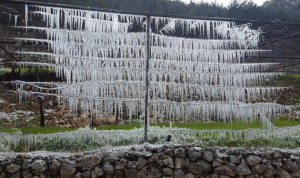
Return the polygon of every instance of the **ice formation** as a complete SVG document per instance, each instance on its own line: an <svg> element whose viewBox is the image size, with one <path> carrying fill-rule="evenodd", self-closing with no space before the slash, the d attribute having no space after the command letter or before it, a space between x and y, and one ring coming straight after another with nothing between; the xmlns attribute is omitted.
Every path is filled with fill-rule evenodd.
<svg viewBox="0 0 300 178"><path fill-rule="evenodd" d="M50 52L29 52L15 51L24 55L48 56L48 63L34 62L19 62L18 66L30 65L54 68L59 76L66 79L66 83L56 83L26 82L16 81L18 92L22 94L39 94L56 96L63 102L67 102L70 108L76 112L78 109L95 114L103 112L108 113L117 113L122 117L127 114L130 118L142 114L144 110L146 78L147 36L146 29L150 28L150 42L149 97L149 105L150 117L157 121L160 117L167 118L172 121L189 121L192 117L204 120L212 118L220 120L229 121L233 119L252 120L264 116L268 117L279 112L283 112L288 108L271 103L250 104L250 101L262 97L266 98L284 88L280 87L255 87L268 79L276 77L277 73L261 73L266 69L275 64L267 63L244 63L245 56L256 56L261 51L258 46L260 31L250 29L250 24L237 25L233 22L225 21L197 20L159 17L151 16L149 28L146 22L147 16L54 7L30 6L25 5L25 27L18 27L44 31L47 37L46 39L27 38L16 38L16 40L47 44ZM44 27L28 26L28 14L41 16L45 23ZM22 90L23 85L30 85L40 89L40 92L28 92ZM54 91L49 93L48 90Z"/></svg>
<svg viewBox="0 0 300 178"><path fill-rule="evenodd" d="M93 130L87 127L76 131L60 133L46 134L23 134L19 133L9 134L0 133L0 151L6 151L21 144L22 147L32 151L37 150L60 151L68 151L73 149L84 150L89 150L98 148L102 146L119 146L139 144L143 143L143 128L137 128L129 130ZM276 142L287 139L287 136L294 138L299 138L299 126L292 127L286 127L276 128L271 130L267 129L247 129L243 130L221 129L201 130L177 128L170 128L150 127L149 134L149 142L153 144L162 144L167 136L171 133L173 141L182 144L191 143L203 146L211 145L221 141L227 140L228 138L232 141L247 142L261 139L276 140Z"/></svg>

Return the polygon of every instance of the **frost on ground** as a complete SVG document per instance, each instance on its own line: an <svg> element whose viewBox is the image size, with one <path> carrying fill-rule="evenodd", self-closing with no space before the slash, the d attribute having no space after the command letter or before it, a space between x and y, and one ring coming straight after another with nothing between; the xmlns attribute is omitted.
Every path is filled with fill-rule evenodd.
<svg viewBox="0 0 300 178"><path fill-rule="evenodd" d="M144 143L143 130L142 128L137 128L129 130L102 130L100 131L86 127L75 131L50 134L32 134L24 135L20 133L18 134L6 134L2 133L0 134L2 147L3 151L8 149L3 149L6 147L11 150L15 150L18 146L24 150L22 151L46 150L51 151L66 151L91 150L107 146L138 145ZM172 141L181 144L187 144L192 143L203 146L217 145L237 143L242 145L248 142L257 141L276 141L278 147L284 147L288 146L293 147L297 145L280 145L281 141L293 140L299 138L299 130L300 126L268 129L257 129L235 130L229 129L207 130L199 130L176 128L164 128L154 126L149 128L148 139L146 142L153 144L163 144L165 141L168 135L172 135Z"/></svg>

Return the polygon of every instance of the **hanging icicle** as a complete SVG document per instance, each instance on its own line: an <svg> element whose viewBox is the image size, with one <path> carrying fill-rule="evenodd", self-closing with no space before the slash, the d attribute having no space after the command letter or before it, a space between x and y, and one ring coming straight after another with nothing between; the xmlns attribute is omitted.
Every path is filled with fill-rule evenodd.
<svg viewBox="0 0 300 178"><path fill-rule="evenodd" d="M29 14L28 10L28 6L26 3L25 8L25 27L29 26L28 25L28 12Z"/></svg>
<svg viewBox="0 0 300 178"><path fill-rule="evenodd" d="M234 22L155 17L151 17L150 42L151 47L149 77L149 111L156 121L166 118L173 122L187 122L191 120L223 120L230 123L233 119L240 119L244 121L267 117L273 112L281 112L282 106L273 105L269 103L263 103L259 111L251 102L261 96L268 97L285 88L261 87L253 87L257 84L276 77L277 74L261 73L275 64L253 63L240 63L246 55L252 56L263 50L258 50L259 30L252 30L249 24L236 26ZM18 66L24 64L54 68L59 76L66 79L66 83L57 84L54 88L56 92L50 94L59 97L58 101L68 105L75 113L79 108L85 112L92 112L92 115L107 114L123 115L127 114L130 120L134 117L142 115L144 105L146 76L145 66L147 38L145 20L146 16L116 13L52 7L34 6L37 10L30 14L40 15L46 23L46 27L24 27L28 29L36 29L45 31L48 39L22 38L14 38L19 41L47 43L50 52L15 52L24 55L48 56L48 63L32 62L18 62ZM23 83L18 88L20 93L28 94L21 86L28 84L44 91L40 84ZM25 6L25 22L27 26L28 16L28 6ZM225 133L221 133L220 138L224 137ZM17 19L15 15L15 25L17 25Z"/></svg>

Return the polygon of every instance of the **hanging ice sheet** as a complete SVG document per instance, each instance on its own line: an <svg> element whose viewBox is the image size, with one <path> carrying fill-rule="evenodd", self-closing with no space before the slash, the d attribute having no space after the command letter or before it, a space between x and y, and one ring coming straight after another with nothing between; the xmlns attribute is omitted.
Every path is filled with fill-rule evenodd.
<svg viewBox="0 0 300 178"><path fill-rule="evenodd" d="M74 9L52 7L34 6L36 10L30 13L41 16L45 23L45 27L26 26L25 29L36 29L44 31L47 35L47 39L18 38L17 40L28 41L33 41L48 44L50 53L32 52L26 52L22 54L47 55L50 62L48 66L53 68L58 72L58 76L64 77L67 83L57 88L57 95L63 101L68 101L70 107L76 110L80 107L85 111L90 110L98 110L102 112L116 112L124 107L131 111L126 112L135 114L141 110L145 91L145 47L146 43L144 26L145 16L137 15L113 13ZM44 65L40 63L35 65ZM28 7L25 11L28 12ZM134 29L135 33L131 32ZM141 30L135 30L136 28Z"/></svg>
<svg viewBox="0 0 300 178"><path fill-rule="evenodd" d="M247 119L254 118L258 118L259 114L255 113L253 106L245 104L241 109L241 102L248 102L261 97L268 97L285 88L269 87L253 87L253 85L261 84L267 79L274 79L278 74L274 73L261 73L265 70L275 64L268 63L268 64L259 63L254 64L240 63L245 56L250 57L256 57L261 50L258 49L259 31L250 29L250 24L237 26L232 22L201 20L191 20L157 17L153 17L152 20L155 24L154 32L151 37L151 58L150 62L151 90L150 94L153 113L154 117L164 117L182 120L184 118L188 120L192 118L216 118L226 120L234 118ZM221 103L226 105L220 107Z"/></svg>
<svg viewBox="0 0 300 178"><path fill-rule="evenodd" d="M149 77L150 115L157 118L183 119L187 121L192 118L229 120L234 118L238 118L246 120L258 118L260 112L266 113L283 112L284 107L267 103L261 105L262 110L258 110L256 106L244 103L260 97L267 97L285 88L267 87L254 87L254 85L263 83L265 79L273 79L278 74L262 72L274 64L252 63L240 63L245 56L257 56L258 52L259 31L251 29L249 24L238 26L233 22L156 17L151 17L150 42L151 48ZM24 54L48 56L48 63L18 63L19 65L30 64L37 66L47 66L56 70L58 75L66 79L67 83L57 84L55 88L56 93L49 94L57 96L63 102L67 101L70 107L76 111L79 108L85 111L125 113L130 117L140 114L144 111L145 88L146 32L145 16L63 8L35 6L36 10L32 12L28 12L42 17L45 22L45 27L28 26L23 28L44 31L48 39L22 38L16 38L22 41L33 41L37 43L47 43L49 47L49 52L18 52ZM21 93L24 84L19 87ZM40 90L47 91L39 86Z"/></svg>

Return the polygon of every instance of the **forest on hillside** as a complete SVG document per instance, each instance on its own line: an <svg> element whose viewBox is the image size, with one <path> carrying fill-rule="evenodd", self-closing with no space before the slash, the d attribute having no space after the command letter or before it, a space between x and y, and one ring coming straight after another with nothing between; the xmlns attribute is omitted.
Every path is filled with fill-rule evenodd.
<svg viewBox="0 0 300 178"><path fill-rule="evenodd" d="M251 0L232 0L228 7L218 4L216 1L212 3L203 2L199 3L195 3L191 0L188 4L182 2L178 0L83 0L38 0L43 2L52 3L68 4L72 5L94 7L99 8L123 10L131 12L140 12L144 13L146 12L156 14L172 14L189 16L208 17L218 17L240 19L257 20L266 21L278 19L285 22L300 22L300 0L273 0L267 1L260 7ZM4 3L2 6L0 3L0 12L5 12L8 10Z"/></svg>
<svg viewBox="0 0 300 178"><path fill-rule="evenodd" d="M148 12L160 14L171 14L192 16L209 17L220 17L240 19L259 20L265 21L277 19L287 22L287 21L294 22L300 22L300 0L273 0L267 1L260 7L251 0L237 1L239 0L233 0L228 7L224 7L216 2L212 3L203 2L199 3L194 3L192 0L188 5L178 0L172 0L174 1L166 0L84 0L86 1L78 0L42 0L42 1L54 3L70 4L82 6L96 7L103 8L123 10L137 12Z"/></svg>

